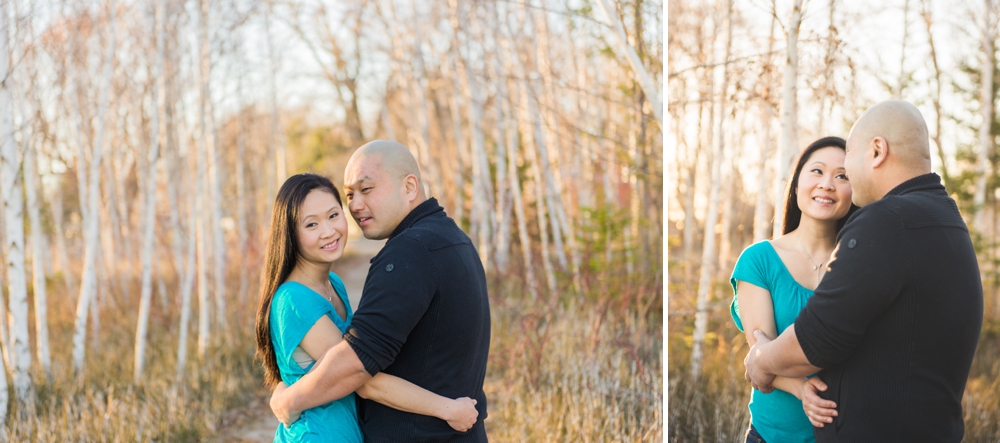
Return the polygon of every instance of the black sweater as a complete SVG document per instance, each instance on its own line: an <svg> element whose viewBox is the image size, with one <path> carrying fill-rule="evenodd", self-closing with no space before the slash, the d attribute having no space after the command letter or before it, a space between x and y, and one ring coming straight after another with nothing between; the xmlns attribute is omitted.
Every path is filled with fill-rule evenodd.
<svg viewBox="0 0 1000 443"><path fill-rule="evenodd" d="M454 431L446 422L436 418L404 412L358 397L358 416L367 442L439 441L486 442L483 420L487 417L487 403L483 389L490 339L490 316L486 280L483 265L470 239L444 211L432 197L414 209L399 225L380 252L372 259L359 307L347 332L344 336L370 374L382 372L400 377L428 390L449 398L468 397L476 399L479 418L475 426L465 434Z"/></svg>
<svg viewBox="0 0 1000 443"><path fill-rule="evenodd" d="M811 364L825 369L818 374L830 387L822 396L836 402L839 414L830 425L815 429L817 442L960 442L964 431L961 401L981 329L983 310L983 296L978 264L966 226L953 200L949 197L936 174L926 174L904 182L881 199L856 211L838 236L838 244L827 274L793 325L803 351Z"/></svg>

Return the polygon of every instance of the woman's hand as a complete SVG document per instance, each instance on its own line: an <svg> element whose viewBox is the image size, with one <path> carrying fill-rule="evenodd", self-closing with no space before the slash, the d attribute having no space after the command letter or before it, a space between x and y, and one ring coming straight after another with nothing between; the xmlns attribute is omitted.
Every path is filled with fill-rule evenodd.
<svg viewBox="0 0 1000 443"><path fill-rule="evenodd" d="M300 413L290 410L281 402L282 394L288 387L284 382L279 382L272 393L269 404L273 412L280 422L284 424L286 428L299 419Z"/></svg>
<svg viewBox="0 0 1000 443"><path fill-rule="evenodd" d="M461 432L466 432L477 422L479 413L475 407L477 401L467 397L464 397L452 400L449 400L441 412L438 418L447 421L450 426L454 429Z"/></svg>
<svg viewBox="0 0 1000 443"><path fill-rule="evenodd" d="M802 385L801 398L805 414L814 427L822 428L825 424L833 422L833 417L838 415L835 402L821 398L818 394L819 391L825 392L828 386L817 376L806 380Z"/></svg>

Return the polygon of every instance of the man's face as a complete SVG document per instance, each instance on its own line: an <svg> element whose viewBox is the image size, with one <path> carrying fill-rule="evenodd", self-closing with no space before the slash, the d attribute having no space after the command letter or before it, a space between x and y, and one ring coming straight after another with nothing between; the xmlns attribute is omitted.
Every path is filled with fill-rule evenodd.
<svg viewBox="0 0 1000 443"><path fill-rule="evenodd" d="M853 191L852 198L853 203L859 207L870 203L869 197L870 181L869 170L866 166L866 153L869 147L864 139L852 131L847 140L844 164L845 169Z"/></svg>
<svg viewBox="0 0 1000 443"><path fill-rule="evenodd" d="M382 164L379 154L359 159L352 158L345 171L344 188L349 210L366 238L376 240L388 238L409 212L404 199L404 187L400 177L393 177L382 168Z"/></svg>

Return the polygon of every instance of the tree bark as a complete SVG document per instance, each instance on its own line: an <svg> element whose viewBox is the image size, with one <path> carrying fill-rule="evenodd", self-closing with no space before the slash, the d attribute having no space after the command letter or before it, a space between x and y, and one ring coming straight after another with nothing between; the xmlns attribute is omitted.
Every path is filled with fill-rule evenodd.
<svg viewBox="0 0 1000 443"><path fill-rule="evenodd" d="M12 70L7 44L9 24L7 12L7 4L0 5L0 73L5 80L0 88L0 190L2 194L6 249L7 287L9 308L9 353L14 389L18 401L26 401L31 387L29 371L31 364L31 354L29 345L26 258L22 188L22 156L14 136L13 107L10 81Z"/></svg>
<svg viewBox="0 0 1000 443"><path fill-rule="evenodd" d="M982 59L980 99L980 110L981 122L979 126L979 141L980 147L977 158L975 187L973 200L975 211L973 227L982 234L988 232L988 219L985 215L985 207L987 180L992 171L990 158L993 148L993 138L991 132L994 113L993 81L995 65L994 33L993 0L985 0L984 23L982 39Z"/></svg>
<svg viewBox="0 0 1000 443"><path fill-rule="evenodd" d="M935 87L932 100L935 111L935 131L932 137L934 141L941 165L941 175L945 184L951 186L951 179L948 172L947 160L941 139L942 120L941 97L941 72L939 67L935 44L932 31L933 17L931 9L929 4L929 0L921 0L922 14L926 27L930 52L930 58L932 65L935 82Z"/></svg>
<svg viewBox="0 0 1000 443"><path fill-rule="evenodd" d="M208 202L210 212L208 236L212 239L211 254L213 259L212 276L216 321L222 334L228 334L227 314L225 294L225 273L227 258L225 243L225 236L221 223L223 218L221 184L223 171L218 154L214 108L211 96L211 75L210 36L208 23L211 0L199 0L201 13L199 22L201 31L199 68L201 73L200 116L201 141L208 157L208 180L210 196Z"/></svg>
<svg viewBox="0 0 1000 443"><path fill-rule="evenodd" d="M788 179L794 155L799 152L798 143L797 112L797 85L798 63L797 44L803 12L802 10L803 0L795 0L786 31L787 43L786 56L783 77L781 115L781 125L782 131L778 173L775 182L775 195L779 196L778 201ZM781 224L784 217L784 207L779 204L775 206L775 213L773 231L775 237L781 235Z"/></svg>
<svg viewBox="0 0 1000 443"><path fill-rule="evenodd" d="M164 62L164 34L163 23L165 16L165 0L158 0L155 5L155 11L151 20L156 36L156 66L153 75L152 95L154 99L151 108L150 131L150 144L148 152L148 170L146 180L144 204L143 239L141 263L142 271L141 277L140 304L136 335L134 363L134 381L139 382L142 378L145 360L145 353L152 288L152 258L154 246L154 230L156 223L155 211L157 194L156 189L160 141L159 110L165 100L163 68Z"/></svg>
<svg viewBox="0 0 1000 443"><path fill-rule="evenodd" d="M628 44L628 40L621 22L611 5L605 0L596 0L598 4L596 9L602 10L607 19L607 23L611 25L615 36L615 51L625 58L626 58L639 80L643 90L650 104L657 122L662 128L662 104L661 97L657 88L632 46Z"/></svg>
<svg viewBox="0 0 1000 443"><path fill-rule="evenodd" d="M704 244L702 256L697 299L697 307L690 368L692 378L696 379L700 377L702 361L702 347L707 327L709 298L711 297L714 271L713 267L716 263L715 226L718 220L719 198L721 183L721 168L724 139L726 108L726 100L728 84L728 64L732 42L732 19L733 1L729 0L728 5L728 11L726 21L728 26L724 62L722 66L723 73L719 93L719 109L716 126L711 168L711 176L708 212L706 219Z"/></svg>
<svg viewBox="0 0 1000 443"><path fill-rule="evenodd" d="M100 89L97 119L98 125L92 149L86 188L80 189L87 189L87 210L84 217L85 223L85 244L83 277L78 302L73 340L73 356L74 368L78 376L82 377L84 366L87 317L97 289L96 263L99 252L99 201L100 171L102 150L104 139L105 116L107 109L115 58L115 38L117 10L115 0L110 0L109 5L109 23L108 30L109 36L107 50L103 63L103 84ZM84 174L82 166L79 173ZM80 165L84 164L81 157Z"/></svg>

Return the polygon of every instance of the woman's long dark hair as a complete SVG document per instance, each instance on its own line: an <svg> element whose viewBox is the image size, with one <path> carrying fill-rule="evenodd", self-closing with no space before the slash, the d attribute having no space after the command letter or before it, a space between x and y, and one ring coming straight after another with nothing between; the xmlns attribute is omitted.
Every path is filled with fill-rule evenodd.
<svg viewBox="0 0 1000 443"><path fill-rule="evenodd" d="M256 358L261 360L265 375L265 386L269 388L281 381L274 348L270 335L270 309L273 296L277 289L288 277L296 265L300 252L297 241L296 228L300 208L307 195L315 188L331 193L342 206L341 198L338 190L328 178L313 173L305 173L295 175L287 179L279 190L272 211L264 265L261 276L258 308L256 316Z"/></svg>
<svg viewBox="0 0 1000 443"><path fill-rule="evenodd" d="M799 226L802 212L797 203L797 186L801 172L806 162L814 152L820 149L828 147L836 147L846 151L846 141L842 138L834 136L829 136L817 140L808 146L800 155L792 176L786 185L784 203L785 210L782 226L782 234L787 234L795 229ZM842 218L837 221L837 232L839 232L850 217L858 208L857 206L852 203L848 213Z"/></svg>

